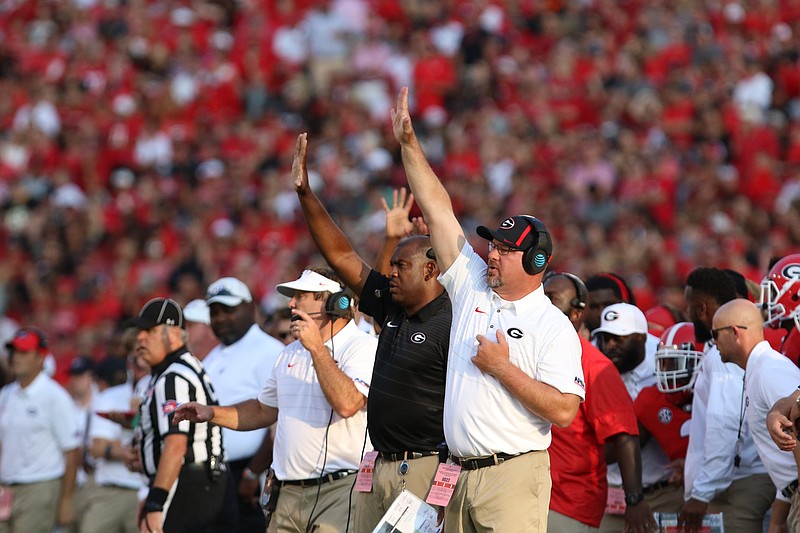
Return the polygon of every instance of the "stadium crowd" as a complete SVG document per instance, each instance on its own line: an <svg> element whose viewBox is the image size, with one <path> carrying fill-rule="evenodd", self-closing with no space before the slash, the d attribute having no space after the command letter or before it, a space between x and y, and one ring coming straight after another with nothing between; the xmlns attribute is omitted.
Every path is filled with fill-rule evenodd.
<svg viewBox="0 0 800 533"><path fill-rule="evenodd" d="M247 281L266 311L281 306L272 287L308 263L316 251L303 231L298 205L286 181L296 131L311 132L312 183L361 252L374 257L382 234L379 197L406 180L385 117L399 86L409 85L419 135L430 161L451 192L457 213L468 229L506 212L532 212L548 222L560 247L552 265L582 275L611 270L625 276L645 309L659 301L680 304L680 285L695 265L730 267L758 282L770 261L800 246L800 121L800 2L785 0L734 2L597 1L441 2L334 0L215 2L70 0L55 2L7 2L0 6L0 204L2 247L0 251L0 300L6 319L22 324L45 324L61 370L75 354L103 357L117 324L155 294L170 293L181 305L201 295L207 282L227 274ZM15 328L4 322L1 335L8 339Z"/></svg>

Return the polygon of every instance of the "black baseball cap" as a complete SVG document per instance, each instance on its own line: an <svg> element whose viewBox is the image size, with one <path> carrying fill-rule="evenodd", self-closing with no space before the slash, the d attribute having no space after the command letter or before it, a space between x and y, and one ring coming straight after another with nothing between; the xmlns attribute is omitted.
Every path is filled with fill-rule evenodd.
<svg viewBox="0 0 800 533"><path fill-rule="evenodd" d="M181 308L174 300L166 298L154 298L145 304L141 310L135 322L137 328L141 330L147 330L159 325L177 326L184 329L184 320Z"/></svg>
<svg viewBox="0 0 800 533"><path fill-rule="evenodd" d="M77 356L71 361L68 372L69 375L79 375L93 370L94 366L93 362L89 357L83 356Z"/></svg>
<svg viewBox="0 0 800 533"><path fill-rule="evenodd" d="M476 231L479 236L489 241L496 240L514 250L524 251L530 249L538 244L544 248L548 256L552 253L552 242L546 227L539 219L528 215L517 215L505 219L496 230L492 230L485 226L479 226ZM548 237L539 243L540 233Z"/></svg>

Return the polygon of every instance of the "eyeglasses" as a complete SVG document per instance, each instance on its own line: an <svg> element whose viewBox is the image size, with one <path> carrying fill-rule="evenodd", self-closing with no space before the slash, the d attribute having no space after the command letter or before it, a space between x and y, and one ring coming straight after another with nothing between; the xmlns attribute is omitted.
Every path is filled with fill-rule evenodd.
<svg viewBox="0 0 800 533"><path fill-rule="evenodd" d="M746 330L748 326L736 325L731 325L718 328L712 328L710 331L712 340L715 344L717 340L719 332L729 329L734 330L737 328Z"/></svg>
<svg viewBox="0 0 800 533"><path fill-rule="evenodd" d="M500 245L492 241L488 245L488 250L490 254L495 249L499 255L504 256L511 254L510 253L519 251L521 250L516 250L506 246Z"/></svg>

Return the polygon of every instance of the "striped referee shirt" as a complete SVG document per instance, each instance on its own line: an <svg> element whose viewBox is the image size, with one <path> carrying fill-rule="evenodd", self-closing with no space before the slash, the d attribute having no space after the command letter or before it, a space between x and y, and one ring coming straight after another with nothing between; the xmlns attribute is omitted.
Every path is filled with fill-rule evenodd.
<svg viewBox="0 0 800 533"><path fill-rule="evenodd" d="M178 406L191 401L206 405L219 405L213 387L200 362L184 346L169 354L162 363L153 368L149 386L139 410L139 423L136 429L136 434L143 471L151 479L156 475L165 437L171 434L186 434L188 439L187 451L184 460L184 464L198 463L205 464L211 456L222 458L223 450L221 427L206 423L195 424L188 421L183 421L176 425L172 424L172 415Z"/></svg>

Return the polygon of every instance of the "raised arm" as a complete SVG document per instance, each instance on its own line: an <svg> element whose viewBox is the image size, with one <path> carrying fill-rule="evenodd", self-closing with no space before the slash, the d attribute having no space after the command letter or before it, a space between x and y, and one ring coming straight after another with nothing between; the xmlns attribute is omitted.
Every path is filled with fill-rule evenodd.
<svg viewBox="0 0 800 533"><path fill-rule="evenodd" d="M374 268L383 274L388 276L391 258L401 238L411 235L416 226L409 218L410 211L413 206L414 200L413 194L406 194L406 188L402 188L393 190L391 207L384 197L380 197L386 216L386 222L384 243L377 257Z"/></svg>
<svg viewBox="0 0 800 533"><path fill-rule="evenodd" d="M307 159L307 133L301 133L297 139L292 171L293 183L312 237L325 260L342 280L356 295L360 295L371 268L358 255L346 237L309 186L308 182Z"/></svg>
<svg viewBox="0 0 800 533"><path fill-rule="evenodd" d="M409 184L431 233L431 240L441 271L446 271L458 256L465 241L464 233L454 213L449 195L431 168L414 131L408 109L408 88L404 86L399 93L396 108L391 111L391 115L394 135L401 147L401 155Z"/></svg>

